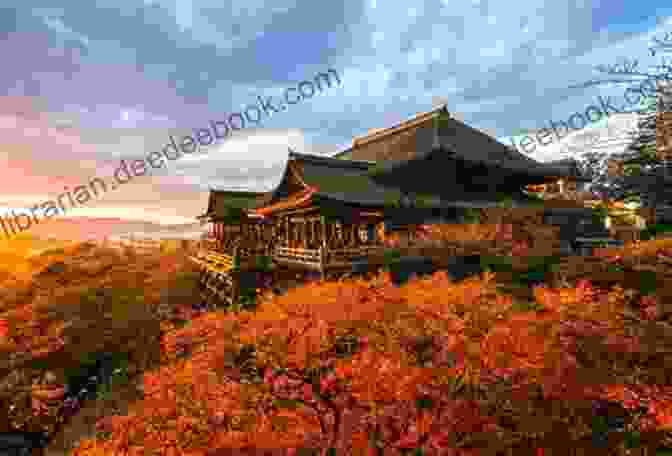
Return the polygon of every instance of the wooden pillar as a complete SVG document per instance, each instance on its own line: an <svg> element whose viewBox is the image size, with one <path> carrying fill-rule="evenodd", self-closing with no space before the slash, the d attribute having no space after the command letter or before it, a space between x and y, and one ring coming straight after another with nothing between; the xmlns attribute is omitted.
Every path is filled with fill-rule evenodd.
<svg viewBox="0 0 672 456"><path fill-rule="evenodd" d="M308 233L308 244L310 248L314 248L314 222L311 218L307 223Z"/></svg>
<svg viewBox="0 0 672 456"><path fill-rule="evenodd" d="M308 248L308 224L306 220L301 221L302 243L303 248Z"/></svg>
<svg viewBox="0 0 672 456"><path fill-rule="evenodd" d="M321 241L321 245L326 248L327 246L327 230L326 219L324 216L320 216L320 229Z"/></svg>
<svg viewBox="0 0 672 456"><path fill-rule="evenodd" d="M287 215L285 218L285 235L286 239L285 239L287 247L288 246L290 246L292 235L291 237L290 226L289 218Z"/></svg>

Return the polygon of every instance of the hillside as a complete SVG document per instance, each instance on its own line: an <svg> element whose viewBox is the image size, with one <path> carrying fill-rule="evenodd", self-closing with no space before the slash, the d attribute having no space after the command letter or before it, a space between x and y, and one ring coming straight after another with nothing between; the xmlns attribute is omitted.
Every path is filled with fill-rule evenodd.
<svg viewBox="0 0 672 456"><path fill-rule="evenodd" d="M67 245L27 259L15 254L21 274L4 271L0 291L0 318L9 322L9 335L0 344L0 397L2 401L0 416L9 416L12 426L27 430L51 433L58 428L58 421L65 411L62 403L57 402L43 410L42 416L35 416L30 390L47 375L52 383L63 385L93 359L104 353L121 355L131 377L159 362L159 347L162 320L171 317L171 309L195 300L194 277L184 254L136 254L104 249L90 243ZM65 437L56 435L54 445L64 447L69 443L57 440ZM93 432L91 425L82 424L82 432ZM97 414L111 413L98 407ZM5 429L10 423L0 423Z"/></svg>
<svg viewBox="0 0 672 456"><path fill-rule="evenodd" d="M196 275L183 255L123 253L84 243L29 259L30 281L17 281L3 290L4 319L9 321L9 337L0 348L0 393L7 422L0 425L54 434L46 455L64 455L66 449L77 447L72 455L137 454L193 455L254 454L253 449L288 455L300 448L318 450L334 447L337 455L403 454L403 450L422 450L422 454L489 455L488 449L524 455L577 447L596 455L603 446L626 456L625 448L672 448L672 379L667 366L672 343L669 279L672 275L672 244L668 241L652 241L622 249L599 250L595 257L569 257L550 269L538 268L515 280L529 292L513 294L505 282L514 280L506 260L492 265L492 271L457 283L443 272L394 284L387 272L368 279L306 283L281 295L265 294L252 311L199 313L190 309L196 301ZM109 385L87 382L93 375L109 379ZM512 253L524 259L525 248Z"/></svg>
<svg viewBox="0 0 672 456"><path fill-rule="evenodd" d="M123 236L134 234L138 237L196 238L204 229L199 223L176 225L165 225L146 221L128 220L115 218L77 217L63 217L50 220L32 227L29 231L33 237L46 239L50 238L64 240L76 240L81 241Z"/></svg>

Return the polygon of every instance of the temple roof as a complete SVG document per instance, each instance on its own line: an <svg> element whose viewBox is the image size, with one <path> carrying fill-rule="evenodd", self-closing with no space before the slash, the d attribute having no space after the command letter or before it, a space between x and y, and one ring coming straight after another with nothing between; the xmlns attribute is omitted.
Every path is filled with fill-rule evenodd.
<svg viewBox="0 0 672 456"><path fill-rule="evenodd" d="M551 179L578 176L578 168L573 161L561 161L549 164L539 162L450 116L445 105L389 128L374 130L364 136L355 139L351 148L331 157L300 154L290 150L288 162L279 186L269 192L245 192L212 190L205 218L222 218L237 210L253 211L259 214L287 210L311 204L319 199L370 207L386 207L399 205L404 193L411 193L416 202L422 200L424 207L464 207L493 204L493 194L476 187L466 190L454 177L458 177L475 182L495 183L494 188L506 192L525 184L542 183Z"/></svg>
<svg viewBox="0 0 672 456"><path fill-rule="evenodd" d="M404 193L398 187L382 185L371 176L376 164L372 162L345 160L335 158L301 154L290 151L289 159L285 173L279 185L256 207L256 213L267 215L272 213L305 207L318 201L328 201L370 208L397 207L403 204ZM485 192L466 191L460 188L452 187L450 191L440 195L435 193L412 193L408 202L415 207L436 208L463 207L487 207L496 205L492 195ZM300 189L292 191L289 188Z"/></svg>
<svg viewBox="0 0 672 456"><path fill-rule="evenodd" d="M280 184L271 192L270 203L275 210L286 210L302 206L308 203L307 197L314 201L314 197L370 207L380 207L394 205L402 195L398 189L383 187L372 180L368 173L374 163L359 161L341 160L333 158L302 154L290 151L288 164ZM295 206L284 204L293 194L302 196L295 201ZM268 213L267 204L262 203L257 208L258 213ZM288 190L293 187L303 189L298 192Z"/></svg>
<svg viewBox="0 0 672 456"><path fill-rule="evenodd" d="M432 111L422 113L393 127L375 130L364 136L355 139L351 148L338 154L333 158L384 162L381 166L382 170L391 170L419 160L428 160L437 153L448 155L452 158L498 167L523 175L536 178L548 178L579 177L577 164L569 159L550 163L541 163L521 153L516 149L501 143L494 138L450 116L445 105Z"/></svg>
<svg viewBox="0 0 672 456"><path fill-rule="evenodd" d="M208 201L208 205L205 213L197 218L201 219L220 220L225 218L238 210L249 210L254 208L268 199L268 193L243 191L228 191L211 189Z"/></svg>

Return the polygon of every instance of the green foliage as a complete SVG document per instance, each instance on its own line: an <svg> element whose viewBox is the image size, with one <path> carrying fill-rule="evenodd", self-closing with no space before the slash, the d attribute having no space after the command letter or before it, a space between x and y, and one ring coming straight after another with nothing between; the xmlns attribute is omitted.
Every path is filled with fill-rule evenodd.
<svg viewBox="0 0 672 456"><path fill-rule="evenodd" d="M433 121L434 122L434 126L440 136L446 135L450 133L449 129L450 127L450 115L442 110L437 117L435 117Z"/></svg>
<svg viewBox="0 0 672 456"><path fill-rule="evenodd" d="M96 439L107 440L111 438L112 434L110 431L98 431L96 434Z"/></svg>
<svg viewBox="0 0 672 456"><path fill-rule="evenodd" d="M102 383L104 384L101 384L96 392L96 399L100 401L105 401L111 399L112 387L111 385L107 383Z"/></svg>
<svg viewBox="0 0 672 456"><path fill-rule="evenodd" d="M544 311L544 306L534 301L528 301L514 300L512 310L519 312L540 311Z"/></svg>
<svg viewBox="0 0 672 456"><path fill-rule="evenodd" d="M511 194L498 192L496 198L497 202L497 206L503 208L512 208L514 204L513 205L514 200Z"/></svg>
<svg viewBox="0 0 672 456"><path fill-rule="evenodd" d="M256 289L250 288L241 288L239 295L238 303L234 303L232 310L235 312L238 312L242 310L253 310L256 306L257 296Z"/></svg>
<svg viewBox="0 0 672 456"><path fill-rule="evenodd" d="M284 399L278 399L273 401L273 405L278 408L293 409L297 409L301 404L301 402L296 400Z"/></svg>
<svg viewBox="0 0 672 456"><path fill-rule="evenodd" d="M466 208L463 212L463 216L462 216L465 223L480 223L481 221L481 215L480 210L472 208Z"/></svg>
<svg viewBox="0 0 672 456"><path fill-rule="evenodd" d="M512 263L512 259L509 257L497 255L483 255L480 259L480 263L482 268L486 268L490 271L495 272L510 272L513 270Z"/></svg>
<svg viewBox="0 0 672 456"><path fill-rule="evenodd" d="M641 448L641 433L637 432L626 432L624 436L625 444L626 448L630 449Z"/></svg>
<svg viewBox="0 0 672 456"><path fill-rule="evenodd" d="M114 385L126 385L130 382L129 365L129 357L128 353L118 352L120 353L113 353L110 363L113 370L112 375L108 383L101 384L97 394L99 399L104 399L108 398ZM80 355L77 365L64 369L66 383L71 383L87 374L96 364L97 360L102 358L105 353L95 352L85 352Z"/></svg>
<svg viewBox="0 0 672 456"><path fill-rule="evenodd" d="M379 161L369 168L368 172L367 172L370 177L374 177L379 175L384 172L385 166L385 162Z"/></svg>
<svg viewBox="0 0 672 456"><path fill-rule="evenodd" d="M648 227L640 233L640 237L644 240L648 240L653 238L660 234L667 232L672 232L672 224L656 224Z"/></svg>
<svg viewBox="0 0 672 456"><path fill-rule="evenodd" d="M86 306L95 306L102 311L112 311L114 318L128 318L133 306L142 305L144 300L144 291L141 289L129 288L121 289L103 289L97 290L89 289L83 292L81 296L82 303Z"/></svg>
<svg viewBox="0 0 672 456"><path fill-rule="evenodd" d="M520 277L521 281L525 282L538 281L543 281L546 276L546 271L542 269L537 269L535 270L529 270L521 274Z"/></svg>
<svg viewBox="0 0 672 456"><path fill-rule="evenodd" d="M607 207L604 203L600 203L594 207L592 211L593 215L593 220L597 223L603 223L604 219L609 215L609 211Z"/></svg>
<svg viewBox="0 0 672 456"><path fill-rule="evenodd" d="M416 400L416 406L420 409L431 409L433 406L433 401L429 398L420 398Z"/></svg>
<svg viewBox="0 0 672 456"><path fill-rule="evenodd" d="M199 273L195 271L178 271L175 275L175 287L181 289L189 289L194 287L198 283L199 277Z"/></svg>
<svg viewBox="0 0 672 456"><path fill-rule="evenodd" d="M256 257L256 269L260 271L266 272L270 272L272 269L273 262L271 256L263 255L261 255Z"/></svg>
<svg viewBox="0 0 672 456"><path fill-rule="evenodd" d="M645 295L650 294L655 292L657 288L657 277L655 271L640 271L640 294Z"/></svg>
<svg viewBox="0 0 672 456"><path fill-rule="evenodd" d="M436 206L440 203L440 199L430 194L415 194L415 205L418 207L432 207Z"/></svg>
<svg viewBox="0 0 672 456"><path fill-rule="evenodd" d="M613 264L608 266L607 269L608 272L623 272L624 270L623 266L617 264Z"/></svg>
<svg viewBox="0 0 672 456"><path fill-rule="evenodd" d="M131 289L117 290L113 297L112 308L112 313L115 319L120 320L126 320L130 318L132 314L133 307L143 305L144 299L144 295L143 290Z"/></svg>
<svg viewBox="0 0 672 456"><path fill-rule="evenodd" d="M401 251L397 249L393 249L383 252L383 263L386 269L390 267L401 259Z"/></svg>
<svg viewBox="0 0 672 456"><path fill-rule="evenodd" d="M401 207L401 193L393 192L386 193L388 192L386 192L384 196L385 201L385 205L389 207Z"/></svg>

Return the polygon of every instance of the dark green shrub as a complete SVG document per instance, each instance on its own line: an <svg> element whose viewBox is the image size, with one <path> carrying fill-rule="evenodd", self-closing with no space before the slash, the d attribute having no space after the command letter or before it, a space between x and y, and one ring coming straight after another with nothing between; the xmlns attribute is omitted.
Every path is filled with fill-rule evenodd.
<svg viewBox="0 0 672 456"><path fill-rule="evenodd" d="M392 264L398 262L401 258L401 251L397 249L391 249L393 250L388 250L383 253L383 262L384 266L388 271Z"/></svg>
<svg viewBox="0 0 672 456"><path fill-rule="evenodd" d="M470 208L466 208L463 213L462 215L462 219L464 223L480 223L481 221L481 214L479 210L477 209Z"/></svg>
<svg viewBox="0 0 672 456"><path fill-rule="evenodd" d="M484 270L486 269L493 272L510 272L513 270L511 257L504 256L500 255L482 255L480 261L481 266Z"/></svg>
<svg viewBox="0 0 672 456"><path fill-rule="evenodd" d="M261 255L256 257L256 266L257 270L264 272L268 272L272 270L272 257L267 255Z"/></svg>
<svg viewBox="0 0 672 456"><path fill-rule="evenodd" d="M655 292L657 288L657 277L655 271L640 271L640 294L645 295L650 294Z"/></svg>
<svg viewBox="0 0 672 456"><path fill-rule="evenodd" d="M640 233L640 240L650 240L663 233L672 232L672 224L666 224L660 223L662 224L656 224L648 227Z"/></svg>

